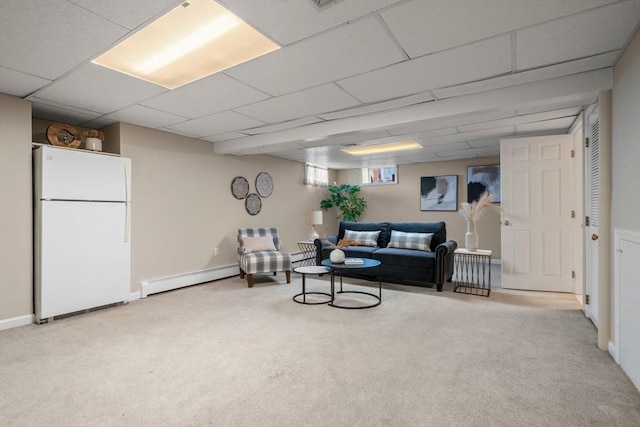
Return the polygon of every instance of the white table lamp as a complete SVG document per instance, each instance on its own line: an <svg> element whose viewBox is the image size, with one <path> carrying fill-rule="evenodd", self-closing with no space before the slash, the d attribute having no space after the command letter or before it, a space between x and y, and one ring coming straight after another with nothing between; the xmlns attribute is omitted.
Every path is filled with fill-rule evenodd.
<svg viewBox="0 0 640 427"><path fill-rule="evenodd" d="M309 235L308 240L312 241L320 237L315 229L315 225L323 225L323 220L322 211L311 211L306 213L306 224L311 226L311 230Z"/></svg>

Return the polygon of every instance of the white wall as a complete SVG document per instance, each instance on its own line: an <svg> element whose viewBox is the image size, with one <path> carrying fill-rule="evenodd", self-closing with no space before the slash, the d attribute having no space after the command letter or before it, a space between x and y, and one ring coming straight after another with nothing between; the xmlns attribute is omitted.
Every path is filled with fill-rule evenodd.
<svg viewBox="0 0 640 427"><path fill-rule="evenodd" d="M611 226L608 231L612 237L614 229L618 229L636 232L640 232L640 50L640 33L637 32L622 56L614 67L614 86L612 92L612 170ZM633 294L633 289L637 289L640 283L637 279L634 283L618 283L625 294ZM610 316L615 317L617 308L615 298L611 295L612 308ZM618 342L615 336L614 319L610 319L612 342ZM612 266L614 263L614 249L612 245L610 250ZM612 284L615 277L611 277Z"/></svg>
<svg viewBox="0 0 640 427"><path fill-rule="evenodd" d="M28 316L33 312L32 299L32 191L31 166L31 103L0 93L0 321Z"/></svg>
<svg viewBox="0 0 640 427"><path fill-rule="evenodd" d="M640 33L636 33L632 41L614 68L614 87L612 93L612 165L612 223L613 227L634 231L640 231L640 84Z"/></svg>
<svg viewBox="0 0 640 427"><path fill-rule="evenodd" d="M212 143L127 124L121 122L119 143L122 156L132 158L132 292L138 291L140 281L187 273L216 267L236 264L237 230L244 227L278 227L284 251L299 252L297 241L306 240L310 227L305 224L305 212L318 208L326 190L302 185L304 164L269 156L223 156L214 154ZM253 217L246 212L244 202L233 197L230 187L232 179L237 176L244 176L250 182L250 192L255 192L255 178L259 172L269 172L274 181L274 190L271 196L262 200L262 211ZM219 248L219 256L213 256L214 247Z"/></svg>

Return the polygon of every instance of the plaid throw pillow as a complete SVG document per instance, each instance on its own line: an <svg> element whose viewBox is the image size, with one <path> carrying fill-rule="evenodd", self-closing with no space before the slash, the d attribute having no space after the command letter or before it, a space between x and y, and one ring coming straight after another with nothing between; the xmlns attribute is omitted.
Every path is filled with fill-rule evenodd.
<svg viewBox="0 0 640 427"><path fill-rule="evenodd" d="M356 246L365 246L376 247L378 238L380 231L356 231L345 229L344 239L352 239L356 241Z"/></svg>
<svg viewBox="0 0 640 427"><path fill-rule="evenodd" d="M434 234L432 233L409 233L392 230L390 241L387 247L411 249L431 252L430 247L431 241Z"/></svg>

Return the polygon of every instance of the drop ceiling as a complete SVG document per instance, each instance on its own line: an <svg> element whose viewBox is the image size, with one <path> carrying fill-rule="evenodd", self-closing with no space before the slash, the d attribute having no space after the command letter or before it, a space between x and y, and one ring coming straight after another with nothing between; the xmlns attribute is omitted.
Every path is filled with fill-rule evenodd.
<svg viewBox="0 0 640 427"><path fill-rule="evenodd" d="M116 122L125 122L209 141L218 155L266 154L339 169L498 156L500 138L566 133L583 109L595 101L599 92L613 87L613 66L640 25L640 0L340 0L318 9L315 0L220 0L222 4L280 45L282 49L171 91L90 63L95 57L182 2L173 0L0 0L0 92L32 101L33 116L97 129ZM339 150L346 145L364 145L409 139L417 141L423 148L417 151L355 157Z"/></svg>

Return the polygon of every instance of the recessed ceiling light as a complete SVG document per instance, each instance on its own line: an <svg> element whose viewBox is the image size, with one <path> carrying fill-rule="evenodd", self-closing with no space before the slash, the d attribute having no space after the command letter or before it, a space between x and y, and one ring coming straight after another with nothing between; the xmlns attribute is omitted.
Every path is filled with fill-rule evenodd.
<svg viewBox="0 0 640 427"><path fill-rule="evenodd" d="M92 61L94 63L170 89L173 89L278 49L281 47L263 35L213 0L201 0L183 3Z"/></svg>
<svg viewBox="0 0 640 427"><path fill-rule="evenodd" d="M371 145L343 148L340 150L353 155L364 155L384 153L408 150L420 149L424 147L414 141L401 141L399 142L387 143L383 144Z"/></svg>

